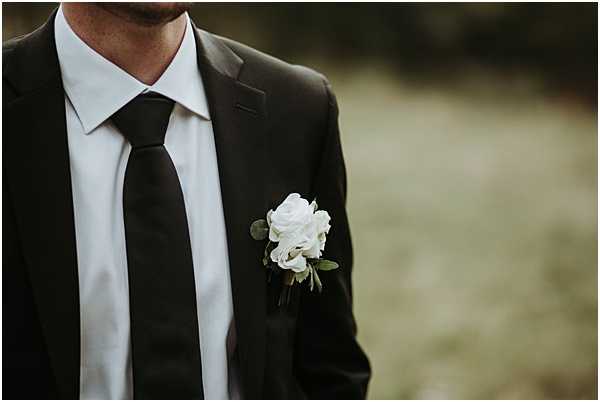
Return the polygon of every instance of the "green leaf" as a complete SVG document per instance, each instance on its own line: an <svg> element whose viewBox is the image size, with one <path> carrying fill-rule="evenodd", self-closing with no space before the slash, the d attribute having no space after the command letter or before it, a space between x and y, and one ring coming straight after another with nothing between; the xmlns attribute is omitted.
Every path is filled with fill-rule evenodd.
<svg viewBox="0 0 600 402"><path fill-rule="evenodd" d="M266 245L262 261L264 266L267 267L271 261L270 256L270 254L273 248L272 245L271 241L268 241L267 245Z"/></svg>
<svg viewBox="0 0 600 402"><path fill-rule="evenodd" d="M313 271L315 284L316 285L319 292L323 291L322 290L322 284L320 279L317 273L317 270L315 270Z"/></svg>
<svg viewBox="0 0 600 402"><path fill-rule="evenodd" d="M336 262L324 259L319 259L316 263L315 267L319 270L324 271L328 271L333 270L338 268L339 266Z"/></svg>
<svg viewBox="0 0 600 402"><path fill-rule="evenodd" d="M295 278L298 283L302 283L308 276L310 273L311 266L309 264L306 269L304 271L296 273L295 276Z"/></svg>
<svg viewBox="0 0 600 402"><path fill-rule="evenodd" d="M258 240L263 240L267 238L269 231L269 227L265 219L260 219L253 222L250 227L250 233L253 239Z"/></svg>

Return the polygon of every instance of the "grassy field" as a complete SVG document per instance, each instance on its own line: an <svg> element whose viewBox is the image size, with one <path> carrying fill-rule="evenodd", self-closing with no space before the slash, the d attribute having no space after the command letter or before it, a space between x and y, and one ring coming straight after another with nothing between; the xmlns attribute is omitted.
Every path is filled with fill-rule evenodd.
<svg viewBox="0 0 600 402"><path fill-rule="evenodd" d="M349 176L349 208L355 251L355 306L360 338L375 368L369 398L597 398L597 127L595 111L543 95L534 80L504 79L481 79L457 80L451 85L425 85L397 79L392 72L370 66L342 74L329 72L340 106L344 149Z"/></svg>

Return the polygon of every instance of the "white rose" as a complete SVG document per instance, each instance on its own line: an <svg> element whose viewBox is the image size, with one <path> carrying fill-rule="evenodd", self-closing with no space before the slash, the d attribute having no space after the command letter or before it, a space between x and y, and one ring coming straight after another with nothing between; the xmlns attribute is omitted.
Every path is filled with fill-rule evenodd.
<svg viewBox="0 0 600 402"><path fill-rule="evenodd" d="M325 211L315 211L317 206L314 201L310 204L298 194L294 193L289 195L275 211L271 210L267 215L267 220L270 228L269 239L274 242L278 242L277 247L273 249L270 255L271 260L277 263L281 269L289 269L295 272L303 272L307 267L307 259L315 259L320 258L325 246L326 236L330 229L330 215Z"/></svg>
<svg viewBox="0 0 600 402"><path fill-rule="evenodd" d="M326 236L331 228L330 221L330 217L327 211L319 210L314 213L313 217L313 221L315 222L318 240L319 240L320 250L323 251L325 246ZM319 255L320 258L320 252Z"/></svg>
<svg viewBox="0 0 600 402"><path fill-rule="evenodd" d="M270 210L267 215L267 221L270 228L269 233L269 240L276 242L280 240L282 237L289 236L299 231L311 222L315 207L314 203L310 204L297 193L292 193L274 210Z"/></svg>
<svg viewBox="0 0 600 402"><path fill-rule="evenodd" d="M301 230L295 237L296 247L302 251L302 255L308 258L319 258L321 253L320 247L320 243L317 228L318 230L317 222L314 221L314 218L311 218L311 222L304 226Z"/></svg>
<svg viewBox="0 0 600 402"><path fill-rule="evenodd" d="M302 272L307 268L306 259L302 254L302 250L296 247L297 239L291 238L282 238L279 242L276 248L273 249L270 255L272 261L277 263L280 268L285 269L289 269L295 272Z"/></svg>

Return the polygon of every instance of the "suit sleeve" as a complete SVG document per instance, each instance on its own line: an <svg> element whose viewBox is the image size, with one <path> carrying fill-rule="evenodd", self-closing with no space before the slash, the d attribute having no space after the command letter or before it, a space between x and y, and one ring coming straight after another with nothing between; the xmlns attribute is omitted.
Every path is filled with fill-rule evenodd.
<svg viewBox="0 0 600 402"><path fill-rule="evenodd" d="M352 310L352 293L351 278L353 259L350 232L345 206L346 200L346 174L339 134L337 101L328 82L324 80L328 101L327 132L323 141L321 161L314 181L314 192L319 208L328 211L331 217L331 228L327 238L323 258L338 262L339 268L332 271L320 271L319 275L323 284L322 292L304 292L299 309L295 361L295 373L300 385L309 399L365 399L371 371L368 359L356 340L356 325Z"/></svg>

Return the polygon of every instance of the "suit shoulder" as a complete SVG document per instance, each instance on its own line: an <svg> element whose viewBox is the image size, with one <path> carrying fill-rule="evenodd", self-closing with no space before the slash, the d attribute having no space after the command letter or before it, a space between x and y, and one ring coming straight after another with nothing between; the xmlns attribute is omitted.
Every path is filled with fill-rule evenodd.
<svg viewBox="0 0 600 402"><path fill-rule="evenodd" d="M31 32L15 37L3 42L2 63L3 70L2 74L3 78L3 104L5 104L21 92L20 85L31 78L22 72L28 67L25 63L31 63L35 56L36 57L45 55L44 49L40 43L45 39L43 37L45 25L44 25Z"/></svg>
<svg viewBox="0 0 600 402"><path fill-rule="evenodd" d="M303 98L311 98L327 96L326 88L329 83L324 75L308 67L292 64L260 51L251 47L228 38L218 37L228 47L241 58L244 62L240 76L243 81L272 94L284 95L289 94Z"/></svg>
<svg viewBox="0 0 600 402"><path fill-rule="evenodd" d="M2 54L3 74L13 60L13 56L16 52L19 47L27 44L29 40L37 31L34 31L29 33L18 36L10 39L3 42L2 50Z"/></svg>
<svg viewBox="0 0 600 402"><path fill-rule="evenodd" d="M29 34L24 34L26 35L21 35L10 39L3 42L3 58L10 55L13 51L28 35Z"/></svg>
<svg viewBox="0 0 600 402"><path fill-rule="evenodd" d="M24 36L20 36L3 42L2 54L3 75L11 61L15 50L18 45Z"/></svg>
<svg viewBox="0 0 600 402"><path fill-rule="evenodd" d="M6 79L6 73L8 70L10 65L13 61L13 57L17 48L21 43L28 35L22 35L3 42L2 53L3 81L2 79L3 105L9 102L17 96L16 91L12 84Z"/></svg>

